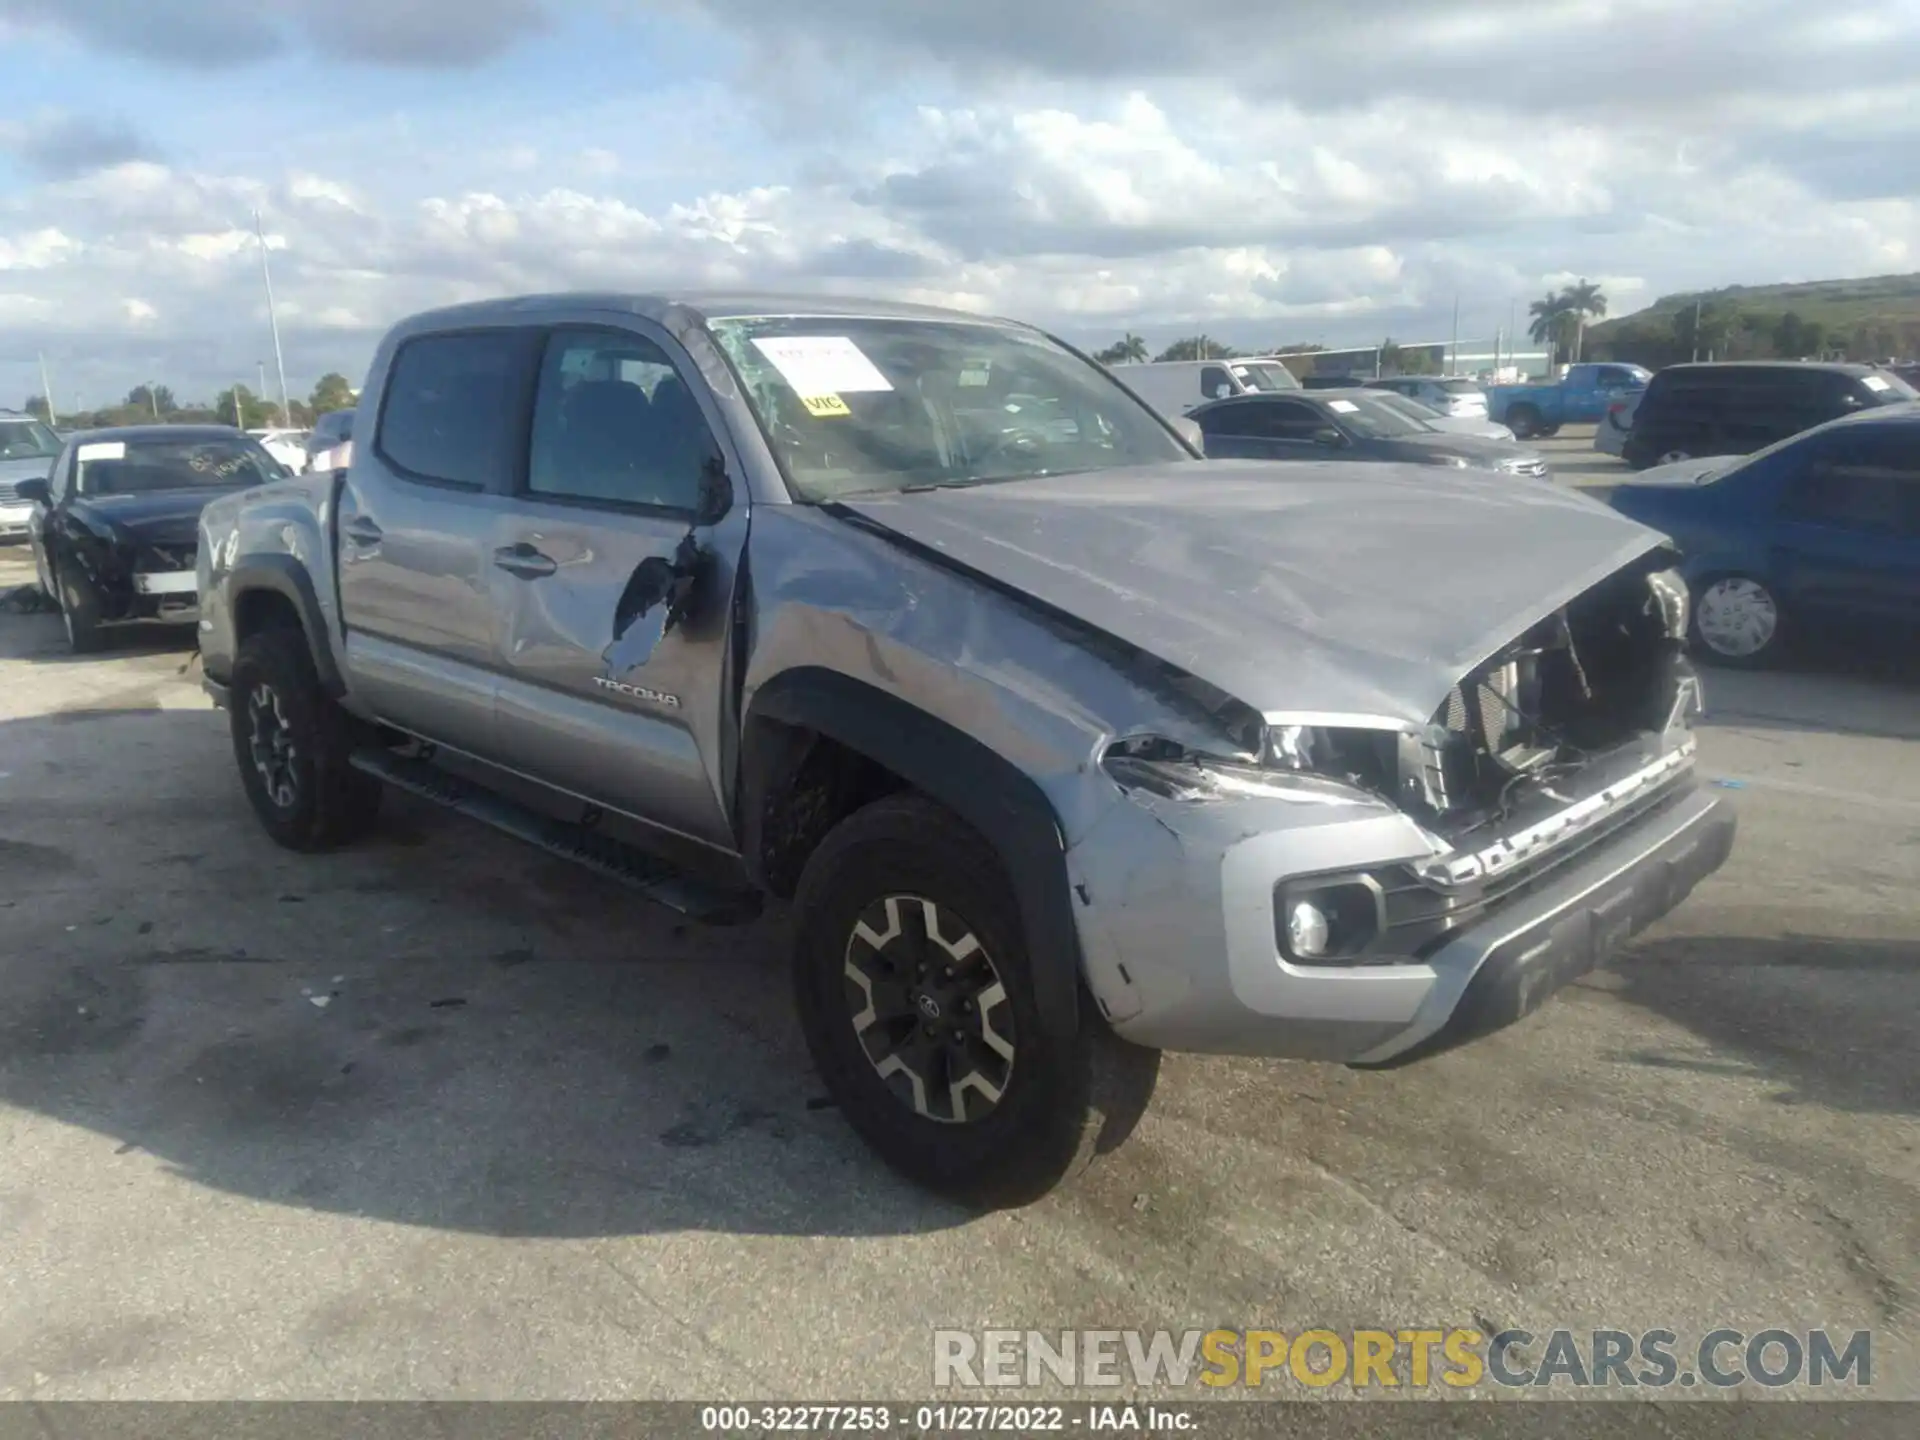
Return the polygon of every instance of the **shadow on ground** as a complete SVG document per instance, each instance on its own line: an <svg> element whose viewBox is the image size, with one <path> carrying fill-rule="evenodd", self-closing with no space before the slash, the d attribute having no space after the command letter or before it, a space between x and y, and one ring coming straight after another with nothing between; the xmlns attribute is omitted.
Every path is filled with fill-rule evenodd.
<svg viewBox="0 0 1920 1440"><path fill-rule="evenodd" d="M962 1224L969 1216L898 1181L867 1152L821 1095L792 1015L781 916L735 930L703 930L566 864L401 796L378 837L334 856L296 857L266 843L243 800L219 716L206 711L138 710L0 723L0 1076L0 1102L104 1135L133 1166L157 1160L184 1178L242 1196L405 1224L514 1236L581 1236L681 1230L836 1235L911 1233Z"/></svg>
<svg viewBox="0 0 1920 1440"><path fill-rule="evenodd" d="M1767 940L1706 936L1664 936L1642 941L1608 968L1624 984L1615 992L1624 1000L1675 1021L1711 1046L1714 1058L1640 1050L1620 1053L1615 1059L1654 1068L1751 1077L1768 1083L1778 1104L1825 1106L1840 1111L1920 1116L1920 1068L1913 1063L1914 1036L1920 1033L1920 937L1893 940L1791 935Z"/></svg>

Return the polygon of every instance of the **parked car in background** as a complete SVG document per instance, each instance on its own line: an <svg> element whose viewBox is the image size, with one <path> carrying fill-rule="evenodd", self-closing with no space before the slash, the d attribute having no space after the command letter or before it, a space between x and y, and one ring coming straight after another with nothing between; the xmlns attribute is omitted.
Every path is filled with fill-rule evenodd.
<svg viewBox="0 0 1920 1440"><path fill-rule="evenodd" d="M70 648L76 654L98 650L116 627L154 623L185 624L197 619L196 548L199 515L208 501L237 489L285 477L290 473L252 437L227 426L156 425L79 432L63 445L47 477L20 482L16 490L34 504L29 526L39 584L60 606Z"/></svg>
<svg viewBox="0 0 1920 1440"><path fill-rule="evenodd" d="M402 321L375 351L351 464L213 502L201 518L202 660L250 806L275 842L302 852L343 845L375 823L383 786L399 786L699 915L741 919L767 894L785 902L799 1028L836 1112L905 1175L973 1205L1025 1204L1123 1143L1148 1102L1164 1048L1382 1065L1412 1062L1514 1022L1673 907L1727 859L1737 823L1726 797L1696 779L1696 680L1679 649L1682 594L1664 538L1582 497L1542 485L1521 504L1497 477L1336 463L1306 468L1203 461L1110 373L1028 326L921 307L804 295L719 304L602 294L484 302ZM1018 394L1046 420L1009 436L1004 407Z"/></svg>
<svg viewBox="0 0 1920 1440"><path fill-rule="evenodd" d="M1583 363L1570 366L1563 377L1552 382L1494 386L1486 391L1489 418L1507 425L1519 440L1554 434L1565 424L1596 423L1602 418L1610 401L1623 393L1646 387L1652 373L1637 365L1606 363Z"/></svg>
<svg viewBox="0 0 1920 1440"><path fill-rule="evenodd" d="M1597 451L1618 457L1622 455L1627 437L1631 430L1644 390L1634 390L1623 393L1609 401L1605 414L1595 427L1594 447Z"/></svg>
<svg viewBox="0 0 1920 1440"><path fill-rule="evenodd" d="M306 440L306 468L331 469L347 463L344 455L336 460L328 457L351 441L355 410L340 410L319 414Z"/></svg>
<svg viewBox="0 0 1920 1440"><path fill-rule="evenodd" d="M62 442L59 436L36 417L12 411L0 411L0 543L27 538L33 504L18 494L20 482L45 478L60 450Z"/></svg>
<svg viewBox="0 0 1920 1440"><path fill-rule="evenodd" d="M1864 643L1920 644L1920 406L1910 402L1866 410L1795 435L1751 456L1679 461L1643 472L1615 488L1609 501L1618 512L1668 533L1680 546L1692 600L1691 641L1703 655L1733 666L1759 666L1777 661L1796 639L1818 638L1827 648L1856 649Z"/></svg>
<svg viewBox="0 0 1920 1440"><path fill-rule="evenodd" d="M1278 359L1239 358L1224 360L1151 362L1115 365L1110 372L1156 411L1171 418L1182 416L1206 401L1231 395L1298 390L1301 384Z"/></svg>
<svg viewBox="0 0 1920 1440"><path fill-rule="evenodd" d="M1449 417L1486 419L1488 415L1487 395L1476 381L1462 377L1406 376L1386 376L1368 382L1369 387L1392 391Z"/></svg>
<svg viewBox="0 0 1920 1440"><path fill-rule="evenodd" d="M1375 390L1371 387L1365 387L1383 402L1441 433L1466 435L1512 443L1515 438L1509 428L1488 420L1483 416L1454 416L1444 415L1415 400L1390 390Z"/></svg>
<svg viewBox="0 0 1920 1440"><path fill-rule="evenodd" d="M308 462L308 449L309 431L289 428L265 428L248 431L270 454L292 473L303 472Z"/></svg>
<svg viewBox="0 0 1920 1440"><path fill-rule="evenodd" d="M1203 431L1208 458L1374 461L1478 469L1536 478L1547 475L1545 455L1516 443L1441 432L1404 409L1411 402L1362 388L1335 393L1239 397L1202 406L1189 416Z"/></svg>
<svg viewBox="0 0 1920 1440"><path fill-rule="evenodd" d="M1873 365L1830 362L1775 361L1687 364L1668 367L1657 374L1641 400L1623 445L1622 456L1636 469L1709 455L1752 453L1789 436L1847 414L1920 398L1912 386Z"/></svg>

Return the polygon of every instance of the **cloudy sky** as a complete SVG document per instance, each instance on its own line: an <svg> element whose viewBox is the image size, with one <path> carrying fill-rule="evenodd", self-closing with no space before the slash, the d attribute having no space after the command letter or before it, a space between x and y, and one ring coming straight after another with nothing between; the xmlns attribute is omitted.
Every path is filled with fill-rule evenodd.
<svg viewBox="0 0 1920 1440"><path fill-rule="evenodd" d="M250 213L263 213L293 391L334 367L358 381L380 328L427 304L534 288L772 285L874 291L1033 318L1096 345L1131 327L1158 341L1201 328L1237 344L1445 337L1457 296L1463 335L1488 335L1528 299L1580 275L1602 281L1619 314L1676 288L1920 270L1920 0L1474 0L1470 3L1311 0L777 0L0 0L0 406L39 390L34 354L45 351L61 408L106 403L147 377L202 397L271 357Z"/></svg>

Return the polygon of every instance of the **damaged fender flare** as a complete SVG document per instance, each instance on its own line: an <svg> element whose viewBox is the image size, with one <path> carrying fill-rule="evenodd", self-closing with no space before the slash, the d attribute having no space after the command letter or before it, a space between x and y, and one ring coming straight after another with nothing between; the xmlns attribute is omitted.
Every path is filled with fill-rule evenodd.
<svg viewBox="0 0 1920 1440"><path fill-rule="evenodd" d="M320 684L329 698L340 699L347 691L338 667L316 593L307 571L294 556L275 553L260 553L239 557L229 571L224 584L236 622L235 645L242 639L236 623L246 595L262 591L274 593L289 601L298 615Z"/></svg>
<svg viewBox="0 0 1920 1440"><path fill-rule="evenodd" d="M1016 896L1026 937L1039 1016L1051 1037L1069 1037L1078 1030L1081 956L1062 836L1054 809L1036 784L1004 758L956 728L879 689L831 670L805 667L781 673L755 691L747 717L741 767L745 816L762 815L769 777L779 773L778 744L756 719L809 729L869 757L960 816L994 846ZM749 864L759 868L750 846Z"/></svg>

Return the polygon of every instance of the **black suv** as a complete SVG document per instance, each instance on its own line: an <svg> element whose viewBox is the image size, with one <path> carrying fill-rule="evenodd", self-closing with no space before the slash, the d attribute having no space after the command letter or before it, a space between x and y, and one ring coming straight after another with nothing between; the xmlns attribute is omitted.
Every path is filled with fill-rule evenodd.
<svg viewBox="0 0 1920 1440"><path fill-rule="evenodd" d="M1894 374L1866 364L1788 362L1675 364L1655 374L1637 408L1622 454L1635 469L1699 457L1748 454L1814 426L1867 408L1920 398L1915 390Z"/></svg>

